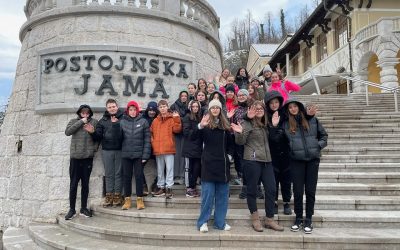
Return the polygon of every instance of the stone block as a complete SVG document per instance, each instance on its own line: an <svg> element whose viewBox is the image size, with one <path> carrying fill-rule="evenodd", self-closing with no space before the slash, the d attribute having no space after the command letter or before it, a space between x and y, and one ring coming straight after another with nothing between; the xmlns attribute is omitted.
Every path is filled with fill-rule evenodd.
<svg viewBox="0 0 400 250"><path fill-rule="evenodd" d="M24 172L30 174L46 174L47 168L47 167L49 164L49 157L41 156L30 156L25 158L26 160L26 167L24 168Z"/></svg>
<svg viewBox="0 0 400 250"><path fill-rule="evenodd" d="M24 157L12 157L11 159L12 163L12 167L11 176L14 177L22 176L25 172L26 166L26 158Z"/></svg>
<svg viewBox="0 0 400 250"><path fill-rule="evenodd" d="M49 200L55 200L68 199L69 195L69 186L70 182L69 178L53 178L50 180L49 189Z"/></svg>
<svg viewBox="0 0 400 250"><path fill-rule="evenodd" d="M40 206L41 202L39 201L30 201L26 200L23 202L23 206L22 213L23 215L29 217L36 217L38 213Z"/></svg>
<svg viewBox="0 0 400 250"><path fill-rule="evenodd" d="M75 19L74 17L72 18L65 18L61 21L57 23L57 30L59 35L69 35L73 33L74 31Z"/></svg>
<svg viewBox="0 0 400 250"><path fill-rule="evenodd" d="M98 198L102 197L103 183L103 178L99 176L100 177L92 177L90 178L89 189L90 189L89 196L91 198Z"/></svg>
<svg viewBox="0 0 400 250"><path fill-rule="evenodd" d="M9 177L11 176L12 168L12 158L8 157L0 157L0 177Z"/></svg>
<svg viewBox="0 0 400 250"><path fill-rule="evenodd" d="M10 135L14 133L14 127L16 115L15 113L6 113L6 115L2 125L1 126L1 132L0 132L2 136Z"/></svg>
<svg viewBox="0 0 400 250"><path fill-rule="evenodd" d="M52 155L65 155L69 154L70 150L70 144L71 138L64 135L66 134L63 133L56 133L58 134L54 134L53 138Z"/></svg>
<svg viewBox="0 0 400 250"><path fill-rule="evenodd" d="M9 183L9 179L7 178L0 178L0 198L6 198L7 196Z"/></svg>
<svg viewBox="0 0 400 250"><path fill-rule="evenodd" d="M19 177L11 177L9 181L8 196L9 199L19 199L21 198L22 184L22 176L17 176Z"/></svg>
<svg viewBox="0 0 400 250"><path fill-rule="evenodd" d="M46 201L41 203L37 214L37 217L44 218L50 218L54 219L59 213L65 210L61 205L62 203L59 201Z"/></svg>
<svg viewBox="0 0 400 250"><path fill-rule="evenodd" d="M22 188L22 198L28 200L38 200L43 201L48 200L49 195L49 186L50 178L48 177L44 174L39 174L33 175L26 175L23 177Z"/></svg>
<svg viewBox="0 0 400 250"><path fill-rule="evenodd" d="M53 136L52 134L34 134L36 135L31 135L24 137L23 142L23 151L24 155L39 156L51 155L52 150Z"/></svg>
<svg viewBox="0 0 400 250"><path fill-rule="evenodd" d="M108 16L101 16L100 19L100 24L99 26L101 31L108 32L119 32L123 33L129 31L129 29L130 28L126 27L130 25L129 19L128 17Z"/></svg>
<svg viewBox="0 0 400 250"><path fill-rule="evenodd" d="M50 158L49 156L49 160L47 163L47 168L46 173L48 177L59 177L63 176L64 162L64 156L51 156Z"/></svg>
<svg viewBox="0 0 400 250"><path fill-rule="evenodd" d="M59 132L58 128L59 129L57 121L58 119L58 115L54 114L43 114L45 115L41 115L40 130L41 133L52 133ZM65 124L64 128L64 130L66 126Z"/></svg>
<svg viewBox="0 0 400 250"><path fill-rule="evenodd" d="M76 18L75 21L75 31L78 32L85 32L96 31L98 30L98 26L99 18L98 16L89 15L87 16L81 16Z"/></svg>
<svg viewBox="0 0 400 250"><path fill-rule="evenodd" d="M69 156L65 156L62 163L62 176L67 177L69 177L69 172L70 162L70 158Z"/></svg>

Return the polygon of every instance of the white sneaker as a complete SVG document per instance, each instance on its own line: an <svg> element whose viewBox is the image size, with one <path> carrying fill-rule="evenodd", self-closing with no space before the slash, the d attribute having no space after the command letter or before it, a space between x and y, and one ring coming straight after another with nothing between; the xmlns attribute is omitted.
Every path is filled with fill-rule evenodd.
<svg viewBox="0 0 400 250"><path fill-rule="evenodd" d="M230 226L227 224L225 224L225 226L223 230L226 231L230 231L231 230L231 226Z"/></svg>
<svg viewBox="0 0 400 250"><path fill-rule="evenodd" d="M199 231L203 233L208 232L208 227L207 223L205 223L200 227Z"/></svg>

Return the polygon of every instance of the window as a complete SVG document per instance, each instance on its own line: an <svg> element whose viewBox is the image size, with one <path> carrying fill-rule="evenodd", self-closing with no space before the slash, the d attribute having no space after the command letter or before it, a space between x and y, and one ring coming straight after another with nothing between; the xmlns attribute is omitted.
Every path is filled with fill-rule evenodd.
<svg viewBox="0 0 400 250"><path fill-rule="evenodd" d="M311 52L310 48L306 47L303 51L304 63L304 71L307 71L311 66L312 62L311 57Z"/></svg>
<svg viewBox="0 0 400 250"><path fill-rule="evenodd" d="M319 62L324 59L328 57L327 48L327 38L325 33L321 33L317 38L317 62Z"/></svg>
<svg viewBox="0 0 400 250"><path fill-rule="evenodd" d="M348 30L347 19L344 17L340 17L335 20L335 49L336 49L340 48L348 43L347 40Z"/></svg>

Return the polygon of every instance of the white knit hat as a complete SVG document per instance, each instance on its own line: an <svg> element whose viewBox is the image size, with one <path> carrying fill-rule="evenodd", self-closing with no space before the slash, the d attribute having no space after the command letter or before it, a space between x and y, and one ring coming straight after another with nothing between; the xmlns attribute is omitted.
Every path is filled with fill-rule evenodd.
<svg viewBox="0 0 400 250"><path fill-rule="evenodd" d="M209 110L213 107L216 106L220 108L221 109L222 109L222 105L221 102L215 99L214 99L210 101L208 106L208 110Z"/></svg>
<svg viewBox="0 0 400 250"><path fill-rule="evenodd" d="M263 71L263 74L267 72L273 72L273 70L271 68L269 64L268 64L264 67Z"/></svg>

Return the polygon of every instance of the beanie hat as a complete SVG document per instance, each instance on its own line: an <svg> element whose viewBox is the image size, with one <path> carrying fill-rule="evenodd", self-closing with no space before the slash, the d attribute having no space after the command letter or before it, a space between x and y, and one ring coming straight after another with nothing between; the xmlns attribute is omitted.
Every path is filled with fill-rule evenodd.
<svg viewBox="0 0 400 250"><path fill-rule="evenodd" d="M235 89L233 85L231 84L227 84L229 85L226 85L225 89L225 93L229 91L234 92L235 94Z"/></svg>
<svg viewBox="0 0 400 250"><path fill-rule="evenodd" d="M220 101L213 99L215 100L211 100L209 103L208 108L209 111L212 107L216 106L220 108L221 109L222 109L222 105Z"/></svg>
<svg viewBox="0 0 400 250"><path fill-rule="evenodd" d="M269 64L268 64L264 67L263 71L263 74L267 72L273 72L273 70L271 68Z"/></svg>
<svg viewBox="0 0 400 250"><path fill-rule="evenodd" d="M129 101L131 102L128 102L125 113L128 114L129 107L133 106L136 107L137 112L140 112L140 108L137 102L133 101Z"/></svg>
<svg viewBox="0 0 400 250"><path fill-rule="evenodd" d="M260 83L261 82L259 78L259 77L256 76L252 78L250 82L251 83L254 81L258 81Z"/></svg>
<svg viewBox="0 0 400 250"><path fill-rule="evenodd" d="M241 93L244 95L249 96L249 92L245 89L240 89L237 94L239 95Z"/></svg>
<svg viewBox="0 0 400 250"><path fill-rule="evenodd" d="M157 111L158 110L158 106L156 102L154 101L150 101L152 102L149 102L147 106L147 110Z"/></svg>

